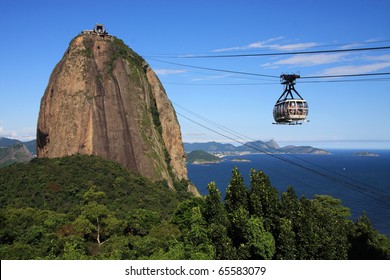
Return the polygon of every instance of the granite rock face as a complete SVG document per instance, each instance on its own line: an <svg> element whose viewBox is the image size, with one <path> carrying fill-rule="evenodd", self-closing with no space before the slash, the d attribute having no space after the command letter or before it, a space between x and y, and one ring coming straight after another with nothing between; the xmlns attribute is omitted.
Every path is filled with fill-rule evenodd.
<svg viewBox="0 0 390 280"><path fill-rule="evenodd" d="M175 111L161 83L155 73L143 59L124 44L120 39L106 34L102 35L91 32L84 32L72 40L63 57L53 71L41 102L37 130L37 157L59 157L75 154L92 154L116 161L129 169L155 181L165 179L172 188L174 179L187 179L187 172L180 128Z"/></svg>

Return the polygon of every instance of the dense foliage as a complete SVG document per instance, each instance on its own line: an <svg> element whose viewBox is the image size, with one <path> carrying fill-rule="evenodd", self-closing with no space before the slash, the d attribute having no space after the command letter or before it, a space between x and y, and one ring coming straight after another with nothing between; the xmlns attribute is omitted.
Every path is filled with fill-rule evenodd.
<svg viewBox="0 0 390 280"><path fill-rule="evenodd" d="M341 205L341 201L329 196L317 196L312 199L298 198L291 187L284 193L280 194L272 187L268 178L262 171L251 170L250 187L245 186L243 178L238 170L234 168L225 199L221 202L221 195L214 182L208 185L208 194L204 197L193 197L184 191L187 182L176 182L176 191L169 189L164 182L154 183L136 174L130 173L116 163L93 156L76 155L57 159L36 159L27 164L16 164L0 169L0 259L349 259L390 259L390 241L372 227L368 218L363 214L355 224L349 220L349 209Z"/></svg>

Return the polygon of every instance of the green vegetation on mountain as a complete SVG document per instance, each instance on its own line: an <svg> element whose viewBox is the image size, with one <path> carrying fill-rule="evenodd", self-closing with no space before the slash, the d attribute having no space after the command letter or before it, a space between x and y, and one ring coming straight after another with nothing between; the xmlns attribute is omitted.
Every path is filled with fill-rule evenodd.
<svg viewBox="0 0 390 280"><path fill-rule="evenodd" d="M196 150L187 154L187 163L210 163L219 162L222 160L218 157L208 153L201 150Z"/></svg>
<svg viewBox="0 0 390 280"><path fill-rule="evenodd" d="M341 205L341 201L329 196L321 195L309 200L304 197L298 198L292 188L281 194L272 186L267 176L261 171L252 170L250 174L250 187L246 186L238 169L233 170L225 199L221 201L221 195L214 182L208 185L208 196L195 198L185 191L188 182L175 182L176 191L169 188L165 182L153 182L129 171L118 164L95 156L76 155L71 157L34 159L28 163L15 164L0 169L0 259L7 259L390 259L390 240L374 229L365 213L355 223L348 219L349 209Z"/></svg>

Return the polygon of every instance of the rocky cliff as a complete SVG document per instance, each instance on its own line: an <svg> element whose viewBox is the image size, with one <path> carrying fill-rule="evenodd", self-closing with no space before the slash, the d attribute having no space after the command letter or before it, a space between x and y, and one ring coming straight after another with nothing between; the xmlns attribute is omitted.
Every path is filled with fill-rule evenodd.
<svg viewBox="0 0 390 280"><path fill-rule="evenodd" d="M153 180L166 180L171 187L174 179L187 179L187 172L185 164L185 156L179 124L173 107L159 79L146 62L119 39L113 36L91 32L83 32L72 40L63 57L53 71L41 102L37 131L37 157L59 157L78 153L83 154L94 154L120 163L132 171L137 172Z"/></svg>

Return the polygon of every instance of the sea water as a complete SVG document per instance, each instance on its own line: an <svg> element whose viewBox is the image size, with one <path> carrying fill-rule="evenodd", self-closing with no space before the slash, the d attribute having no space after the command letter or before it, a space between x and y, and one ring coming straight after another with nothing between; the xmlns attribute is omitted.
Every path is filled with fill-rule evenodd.
<svg viewBox="0 0 390 280"><path fill-rule="evenodd" d="M362 150L329 150L330 155L316 155L312 154L300 155L279 154L275 155L263 154L251 154L239 156L228 156L220 163L199 165L187 164L189 178L197 187L202 194L206 196L208 183L214 181L224 197L232 174L232 169L236 166L244 178L245 182L249 187L249 173L252 168L263 171L269 176L272 185L282 192L286 191L288 186L292 186L299 197L304 196L311 199L315 194L323 194L330 195L341 200L343 205L349 207L354 221L365 211L376 229L390 238L390 150L370 150L369 152L379 156L361 156L355 154Z"/></svg>

